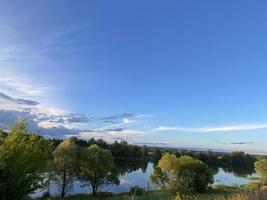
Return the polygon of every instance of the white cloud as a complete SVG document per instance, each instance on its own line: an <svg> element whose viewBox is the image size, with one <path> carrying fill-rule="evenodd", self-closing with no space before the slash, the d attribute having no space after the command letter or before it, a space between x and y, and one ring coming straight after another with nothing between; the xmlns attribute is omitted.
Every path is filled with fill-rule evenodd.
<svg viewBox="0 0 267 200"><path fill-rule="evenodd" d="M195 128L191 127L175 127L161 126L155 129L155 131L167 131L186 132L197 132L201 133L220 132L226 132L239 131L243 131L261 129L267 129L267 123L263 123L261 124L244 124L228 126L224 126L208 127L199 127Z"/></svg>
<svg viewBox="0 0 267 200"><path fill-rule="evenodd" d="M123 118L122 120L124 124L128 124L135 123L135 120L134 120L127 118Z"/></svg>
<svg viewBox="0 0 267 200"><path fill-rule="evenodd" d="M34 83L30 83L29 78L19 78L13 75L13 77L8 77L0 78L0 89L5 92L7 92L12 95L19 95L23 97L34 97L36 98L47 95L48 93L53 91L57 89L53 87L43 86L42 84Z"/></svg>

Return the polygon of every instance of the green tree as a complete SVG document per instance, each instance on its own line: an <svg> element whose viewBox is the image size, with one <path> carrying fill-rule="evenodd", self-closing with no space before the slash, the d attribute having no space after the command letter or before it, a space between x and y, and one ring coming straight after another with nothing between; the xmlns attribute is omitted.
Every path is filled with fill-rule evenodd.
<svg viewBox="0 0 267 200"><path fill-rule="evenodd" d="M199 192L204 191L207 187L208 183L212 182L212 174L206 165L201 161L193 158L189 156L182 156L178 158L173 154L166 153L159 161L157 166L155 170L151 176L151 181L163 189L169 189L174 192L178 191L182 193Z"/></svg>
<svg viewBox="0 0 267 200"><path fill-rule="evenodd" d="M80 165L80 178L83 180L88 181L92 188L92 192L95 196L100 185L105 184L111 183L113 180L111 174L111 173L113 166L113 157L110 151L102 149L96 145L92 145L89 147L84 149L81 153L80 162L79 167Z"/></svg>
<svg viewBox="0 0 267 200"><path fill-rule="evenodd" d="M157 166L154 172L151 176L151 181L163 189L168 189L175 190L177 186L176 184L177 174L178 159L174 154L166 153L165 153L159 161Z"/></svg>
<svg viewBox="0 0 267 200"><path fill-rule="evenodd" d="M148 150L147 146L143 145L141 148L141 154L143 159L147 158L148 154Z"/></svg>
<svg viewBox="0 0 267 200"><path fill-rule="evenodd" d="M61 143L59 145L54 151L53 153L54 163L54 169L59 178L62 182L61 194L61 198L64 198L66 188L68 185L72 180L75 174L77 165L77 147L74 141L70 138L66 139Z"/></svg>
<svg viewBox="0 0 267 200"><path fill-rule="evenodd" d="M33 191L37 189L42 181L42 172L44 172L47 166L47 161L52 150L50 143L40 136L30 133L27 128L27 124L23 121L19 121L12 126L9 133L5 139L0 147L0 195L2 199L9 200L18 200L23 198Z"/></svg>
<svg viewBox="0 0 267 200"><path fill-rule="evenodd" d="M177 174L177 178L178 186L182 189L188 190L190 192L203 192L206 188L207 190L208 183L212 183L213 181L213 175L211 171L212 170L209 170L208 166L201 161L197 159L195 159L189 156L182 156L178 159ZM186 186L185 188L183 187Z"/></svg>
<svg viewBox="0 0 267 200"><path fill-rule="evenodd" d="M260 175L260 179L263 184L266 185L267 183L267 159L262 159L260 160L255 162L255 168L256 172Z"/></svg>

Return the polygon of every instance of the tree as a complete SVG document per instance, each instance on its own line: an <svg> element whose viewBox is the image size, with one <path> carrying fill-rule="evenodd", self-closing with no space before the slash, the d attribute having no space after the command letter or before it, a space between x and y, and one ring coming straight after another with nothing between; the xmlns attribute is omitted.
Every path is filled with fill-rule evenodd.
<svg viewBox="0 0 267 200"><path fill-rule="evenodd" d="M182 193L197 192L201 192L207 188L208 183L212 182L212 174L206 165L201 161L193 158L189 156L182 156L178 158L173 154L166 153L159 161L157 166L155 170L151 176L151 181L163 189L169 189L174 192L178 191Z"/></svg>
<svg viewBox="0 0 267 200"><path fill-rule="evenodd" d="M47 166L47 161L52 150L51 144L42 137L31 133L29 131L27 128L27 123L24 121L19 121L13 125L5 139L0 147L0 195L2 199L15 200L24 198L28 194L40 187L40 183L42 182L42 172L44 172Z"/></svg>
<svg viewBox="0 0 267 200"><path fill-rule="evenodd" d="M151 181L162 188L163 189L168 189L175 190L176 186L177 170L178 162L178 158L173 154L167 153L162 156L162 157L159 161L157 166L154 172L151 176Z"/></svg>
<svg viewBox="0 0 267 200"><path fill-rule="evenodd" d="M79 168L80 166L80 178L83 180L88 181L92 188L92 192L95 196L100 185L105 184L111 183L112 182L111 175L111 171L113 167L113 157L110 151L102 149L96 145L92 145L89 147L84 149L81 154Z"/></svg>
<svg viewBox="0 0 267 200"><path fill-rule="evenodd" d="M62 182L61 194L61 198L64 198L65 194L65 190L68 185L71 181L75 173L77 165L77 147L74 141L70 138L66 139L61 143L59 145L54 151L53 153L54 163L54 168L57 175L59 175L60 179Z"/></svg>
<svg viewBox="0 0 267 200"><path fill-rule="evenodd" d="M212 183L213 181L213 175L211 171L212 170L209 170L208 166L201 161L197 159L195 159L189 156L181 156L178 160L179 163L177 167L177 171L178 185L184 187L182 186L187 186L188 191L195 192L203 192L206 188L207 190L208 183Z"/></svg>
<svg viewBox="0 0 267 200"><path fill-rule="evenodd" d="M255 168L256 172L260 175L260 179L263 184L266 185L267 183L267 159L262 159L260 160L255 162Z"/></svg>
<svg viewBox="0 0 267 200"><path fill-rule="evenodd" d="M143 145L141 148L141 154L143 159L146 158L147 158L148 154L148 150L147 146Z"/></svg>
<svg viewBox="0 0 267 200"><path fill-rule="evenodd" d="M158 163L160 159L162 154L159 148L156 148L153 153L153 158L152 158L154 163L157 164Z"/></svg>

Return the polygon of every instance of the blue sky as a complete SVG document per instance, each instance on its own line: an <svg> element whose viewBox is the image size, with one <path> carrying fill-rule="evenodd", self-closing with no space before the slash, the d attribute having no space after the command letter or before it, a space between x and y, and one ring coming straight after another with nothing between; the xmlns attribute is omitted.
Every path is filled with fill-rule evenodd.
<svg viewBox="0 0 267 200"><path fill-rule="evenodd" d="M15 119L24 118L32 121L32 127L39 133L48 137L66 137L73 135L84 138L96 137L108 140L125 139L132 143L147 143L151 145L238 150L266 153L267 137L267 83L266 79L267 71L267 17L265 1L139 1L68 1L64 0L50 1L3 1L0 8L0 124L5 130Z"/></svg>

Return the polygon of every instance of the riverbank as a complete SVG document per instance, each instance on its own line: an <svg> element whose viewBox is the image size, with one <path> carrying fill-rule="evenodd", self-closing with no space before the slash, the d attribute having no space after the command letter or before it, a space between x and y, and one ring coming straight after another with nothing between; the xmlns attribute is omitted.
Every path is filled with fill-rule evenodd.
<svg viewBox="0 0 267 200"><path fill-rule="evenodd" d="M172 196L169 192L165 191L147 191L149 192L145 192L141 195L133 197L127 193L123 193L115 195L113 195L110 193L100 193L97 197L86 195L77 195L71 196L64 198L67 200L170 200ZM226 197L239 191L238 188L225 186L218 186L212 189L211 189L204 193L194 195L196 200L215 200L221 197ZM42 198L41 200L60 200L60 198L55 198L50 197L46 198Z"/></svg>

